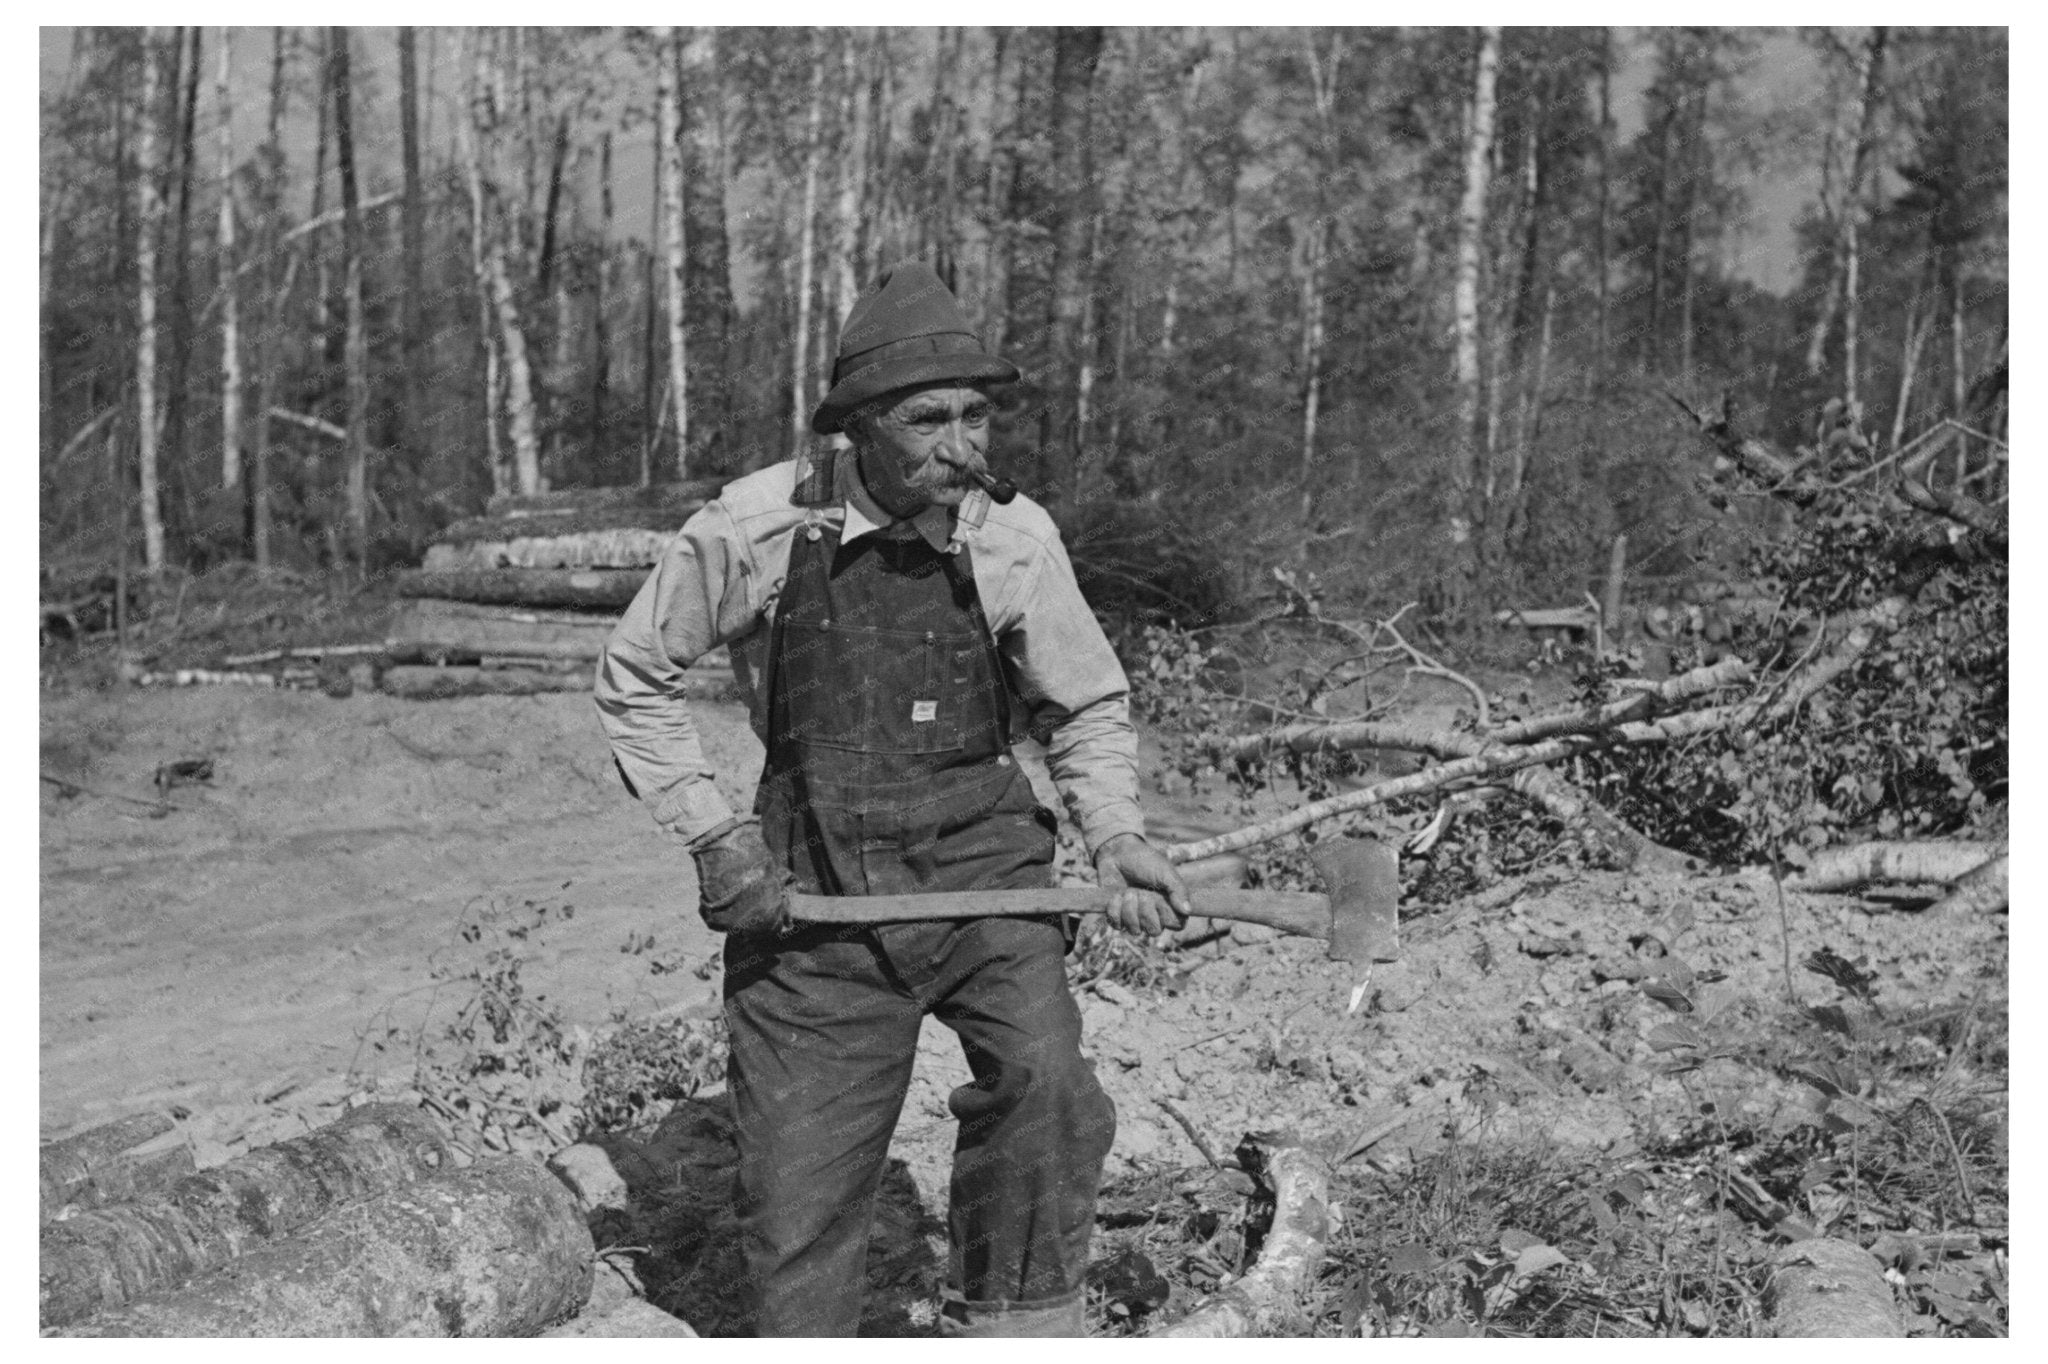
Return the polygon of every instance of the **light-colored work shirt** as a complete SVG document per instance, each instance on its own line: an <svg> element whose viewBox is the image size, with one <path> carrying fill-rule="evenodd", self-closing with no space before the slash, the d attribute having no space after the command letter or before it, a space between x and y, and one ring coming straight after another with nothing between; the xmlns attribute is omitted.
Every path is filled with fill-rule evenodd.
<svg viewBox="0 0 2048 1364"><path fill-rule="evenodd" d="M813 526L840 526L842 545L894 520L865 492L851 450L821 457L835 459L833 504L815 509L792 504L792 494L805 461L792 459L738 479L688 519L614 629L597 669L594 697L615 758L659 826L688 841L726 821L733 812L713 781L683 692L684 671L715 648L729 649L755 732L766 743L769 624L788 571L792 538ZM1136 740L1128 712L1128 679L1083 598L1056 527L1042 507L1021 496L1005 507L979 500L987 508L978 527L959 524L984 612L1030 731L1046 743L1047 768L1091 855L1113 836L1144 831L1138 802ZM913 519L927 542L943 549L957 532L954 509L935 505Z"/></svg>

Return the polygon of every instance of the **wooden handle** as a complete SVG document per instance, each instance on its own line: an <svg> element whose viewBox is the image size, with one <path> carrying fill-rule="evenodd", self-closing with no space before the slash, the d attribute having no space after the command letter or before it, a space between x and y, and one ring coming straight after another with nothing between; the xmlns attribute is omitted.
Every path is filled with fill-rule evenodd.
<svg viewBox="0 0 2048 1364"><path fill-rule="evenodd" d="M853 924L989 917L1039 916L1068 913L1099 913L1105 911L1112 892L1099 888L1073 887L1053 889L1004 889L966 892L838 897L792 894L791 916L801 922ZM1322 894L1225 888L1197 889L1190 892L1194 916L1261 924L1296 936L1328 938L1332 911L1327 897Z"/></svg>

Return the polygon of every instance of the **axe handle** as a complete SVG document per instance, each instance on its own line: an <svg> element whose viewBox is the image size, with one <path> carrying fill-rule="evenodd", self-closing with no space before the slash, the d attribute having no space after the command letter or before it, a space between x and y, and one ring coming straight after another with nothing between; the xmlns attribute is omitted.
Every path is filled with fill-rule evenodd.
<svg viewBox="0 0 2048 1364"><path fill-rule="evenodd" d="M1111 893L1100 888L1070 887L1054 889L1004 889L962 892L838 897L791 894L791 916L799 922L849 924L1103 912ZM1194 916L1260 924L1290 934L1328 939L1332 915L1328 896L1314 893L1212 888L1190 890Z"/></svg>

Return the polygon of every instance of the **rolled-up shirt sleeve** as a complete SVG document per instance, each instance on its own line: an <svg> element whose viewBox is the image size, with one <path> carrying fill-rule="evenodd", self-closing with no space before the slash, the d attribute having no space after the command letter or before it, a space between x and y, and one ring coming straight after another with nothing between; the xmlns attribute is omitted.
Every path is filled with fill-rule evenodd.
<svg viewBox="0 0 2048 1364"><path fill-rule="evenodd" d="M1021 698L1028 708L1031 732L1045 743L1048 769L1092 856L1106 842L1122 833L1144 834L1144 821L1138 802L1137 739L1129 716L1127 676L1081 594L1065 548L1054 535L1022 570L1014 597L1018 610L999 640Z"/></svg>
<svg viewBox="0 0 2048 1364"><path fill-rule="evenodd" d="M745 552L726 507L713 500L692 516L672 542L610 636L595 677L595 702L618 768L661 828L689 841L732 817L730 805L717 789L684 693L683 673L698 658L751 626Z"/></svg>

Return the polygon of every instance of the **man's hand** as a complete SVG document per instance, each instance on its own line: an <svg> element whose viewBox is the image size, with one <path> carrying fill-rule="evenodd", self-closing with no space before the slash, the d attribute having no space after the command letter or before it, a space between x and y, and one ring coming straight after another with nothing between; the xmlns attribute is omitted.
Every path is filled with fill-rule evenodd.
<svg viewBox="0 0 2048 1364"><path fill-rule="evenodd" d="M734 818L712 830L691 844L700 884L700 912L707 925L717 932L783 932L790 926L789 903L790 873L772 859L761 834L758 820Z"/></svg>
<svg viewBox="0 0 2048 1364"><path fill-rule="evenodd" d="M1109 922L1120 930L1149 937L1181 926L1192 911L1186 888L1169 860L1138 834L1121 834L1104 843L1094 856L1099 885L1117 891L1106 911ZM1162 915L1159 898L1147 892L1152 890L1165 898L1168 908Z"/></svg>

